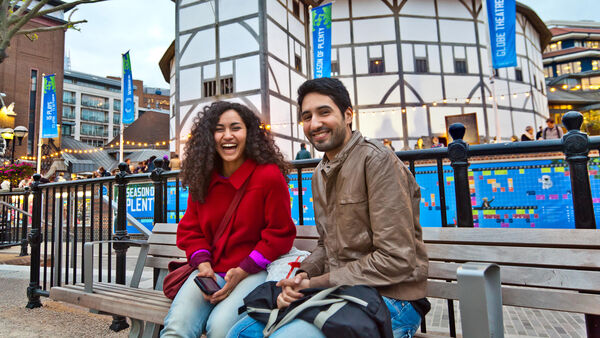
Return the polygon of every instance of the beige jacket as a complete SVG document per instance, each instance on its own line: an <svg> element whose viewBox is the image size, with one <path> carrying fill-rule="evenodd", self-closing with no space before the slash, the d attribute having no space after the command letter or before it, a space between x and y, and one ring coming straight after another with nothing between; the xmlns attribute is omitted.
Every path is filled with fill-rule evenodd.
<svg viewBox="0 0 600 338"><path fill-rule="evenodd" d="M372 142L355 131L347 144L333 160L323 159L314 171L312 182L312 188L317 230L320 236L317 248L302 264L301 268L312 278L329 272L329 285L352 285L363 284L376 287L382 296L409 301L425 297L428 271L428 261L419 220L420 189L411 173L395 154L378 142Z"/></svg>

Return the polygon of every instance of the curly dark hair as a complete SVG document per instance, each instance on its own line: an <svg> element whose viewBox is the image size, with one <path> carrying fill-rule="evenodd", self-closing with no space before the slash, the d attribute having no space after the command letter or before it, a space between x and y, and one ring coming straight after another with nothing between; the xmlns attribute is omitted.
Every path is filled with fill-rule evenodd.
<svg viewBox="0 0 600 338"><path fill-rule="evenodd" d="M241 104L224 101L217 101L208 106L204 107L203 111L195 118L191 131L191 135L184 148L185 157L182 167L182 175L183 185L188 186L194 200L204 203L213 170L222 170L222 162L217 152L213 134L221 115L228 110L234 110L239 114L247 129L246 144L244 152L245 157L252 159L259 164L275 163L286 179L290 168L289 164L284 158L269 132L262 128L260 119L252 110Z"/></svg>

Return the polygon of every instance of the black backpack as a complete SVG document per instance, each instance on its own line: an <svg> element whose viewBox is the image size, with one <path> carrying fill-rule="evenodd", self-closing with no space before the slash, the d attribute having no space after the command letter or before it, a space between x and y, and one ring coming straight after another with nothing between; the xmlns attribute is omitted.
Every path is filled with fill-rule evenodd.
<svg viewBox="0 0 600 338"><path fill-rule="evenodd" d="M388 308L376 289L365 285L351 286L339 286L325 289L315 288L301 290L305 297L291 303L289 307L281 310L277 309L277 297L281 292L281 288L276 286L276 282L266 282L260 285L244 298L244 306L240 307L239 313L247 312L249 316L261 322L266 324L263 334L267 337L279 328L295 319L301 319L316 326L328 337L393 337L390 315Z"/></svg>

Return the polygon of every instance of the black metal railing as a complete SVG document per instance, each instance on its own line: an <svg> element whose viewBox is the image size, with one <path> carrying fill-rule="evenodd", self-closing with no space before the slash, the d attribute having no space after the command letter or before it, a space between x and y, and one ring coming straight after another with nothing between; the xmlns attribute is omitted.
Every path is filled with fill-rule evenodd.
<svg viewBox="0 0 600 338"><path fill-rule="evenodd" d="M98 259L98 279L124 284L126 276L126 252L133 243L128 241L131 236L126 227L136 225L136 220L127 217L127 188L129 184L142 182L151 183L154 190L153 223L167 221L167 192L174 187L175 193L175 222L179 221L180 212L179 197L180 190L179 171L162 170L163 162L161 158L154 161L156 169L149 174L126 174L127 165L121 162L117 176L57 183L40 184L40 174L35 174L32 189L33 201L29 242L31 249L31 272L27 308L41 307L40 296L48 296L48 288L57 285L83 282L83 246L86 242L111 239L117 242L101 244ZM590 137L579 131L582 121L581 113L571 112L564 115L562 121L569 131L561 140L555 140L477 145L470 146L462 140L466 129L462 124L455 124L450 127L450 133L454 141L444 148L396 152L397 156L407 163L412 173L416 174L415 166L418 161L435 161L437 169L442 226L455 226L447 221L443 171L443 161L449 162L453 169L456 201L456 227L474 227L468 175L469 159L478 156L556 152L564 153L569 166L576 228L596 228L588 170L589 151L600 148L600 137ZM298 223L303 226L303 169L314 168L318 163L319 159L292 161L298 180ZM452 301L448 301L451 335L456 336L454 324ZM598 316L585 316L589 326L598 321ZM147 237L148 230L142 229L141 237ZM117 202L113 206L113 194L116 194Z"/></svg>
<svg viewBox="0 0 600 338"><path fill-rule="evenodd" d="M4 192L0 193L0 248L4 248L14 246L21 246L21 256L27 255L27 241L28 225L31 215L29 212L30 194L29 188L21 192Z"/></svg>

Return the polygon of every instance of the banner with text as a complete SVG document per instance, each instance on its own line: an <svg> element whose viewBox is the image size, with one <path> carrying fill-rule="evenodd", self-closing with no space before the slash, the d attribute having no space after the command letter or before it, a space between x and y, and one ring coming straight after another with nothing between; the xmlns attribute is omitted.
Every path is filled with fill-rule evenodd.
<svg viewBox="0 0 600 338"><path fill-rule="evenodd" d="M492 53L492 60L493 68L513 67L517 65L515 42L516 36L515 28L516 20L516 0L487 0L487 6L489 30Z"/></svg>
<svg viewBox="0 0 600 338"><path fill-rule="evenodd" d="M135 118L134 113L134 103L133 88L132 77L131 62L129 52L122 55L123 66L122 95L122 120L124 124L128 124L133 123Z"/></svg>
<svg viewBox="0 0 600 338"><path fill-rule="evenodd" d="M314 78L330 77L331 75L331 3L311 9L312 11L313 52L314 66Z"/></svg>
<svg viewBox="0 0 600 338"><path fill-rule="evenodd" d="M42 131L42 138L53 138L58 137L57 111L56 90L55 73L50 75L44 76L43 91Z"/></svg>

